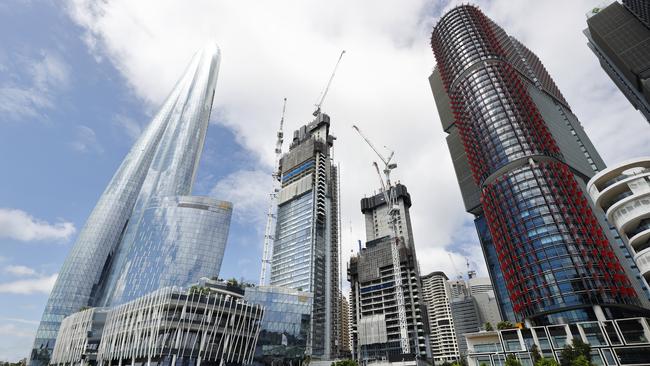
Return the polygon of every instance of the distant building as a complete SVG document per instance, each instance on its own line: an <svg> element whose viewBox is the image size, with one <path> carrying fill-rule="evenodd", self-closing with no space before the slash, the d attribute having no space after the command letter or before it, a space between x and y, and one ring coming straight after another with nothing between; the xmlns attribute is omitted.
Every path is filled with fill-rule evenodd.
<svg viewBox="0 0 650 366"><path fill-rule="evenodd" d="M650 281L650 157L629 160L604 170L593 177L588 184L588 191L596 206L606 213L608 222L614 225L620 234L621 238L628 246L641 273L646 281Z"/></svg>
<svg viewBox="0 0 650 366"><path fill-rule="evenodd" d="M458 345L450 304L452 298L451 294L450 285L447 276L442 272L434 272L422 277L422 297L426 302L430 331L430 340L431 352L434 363L439 364L446 362L452 362L460 359L460 355Z"/></svg>
<svg viewBox="0 0 650 366"><path fill-rule="evenodd" d="M450 298L462 298L470 295L467 287L467 283L461 278L457 279L453 279L448 281L450 289Z"/></svg>
<svg viewBox="0 0 650 366"><path fill-rule="evenodd" d="M476 303L479 313L480 320L482 325L484 325L487 323L494 327L500 322L502 321L499 310L498 303L494 291L490 290L490 291L478 293L472 296Z"/></svg>
<svg viewBox="0 0 650 366"><path fill-rule="evenodd" d="M646 318L628 318L613 320L580 322L576 324L551 325L520 329L498 330L488 332L484 331L466 334L468 349L468 366L501 366L505 364L505 360L508 355L513 355L521 361L522 365L533 365L532 347L536 346L541 356L552 359L559 362L562 349L577 339L589 344L591 348L591 365L629 366L636 365L647 365L650 358L650 321Z"/></svg>
<svg viewBox="0 0 650 366"><path fill-rule="evenodd" d="M469 276L467 283L468 293L475 301L479 314L479 318L482 325L489 322L494 328L502 319L500 313L498 304L492 284L488 277L478 277L474 274Z"/></svg>
<svg viewBox="0 0 650 366"><path fill-rule="evenodd" d="M289 364L298 365L311 353L309 340L313 302L313 294L288 288L268 286L246 288L244 298L248 304L262 306L265 312L261 324L261 329L254 355L254 365L285 365Z"/></svg>
<svg viewBox="0 0 650 366"><path fill-rule="evenodd" d="M63 366L140 364L177 366L186 365L197 365L216 366L224 364L248 364L252 362L264 311L262 306L249 304L243 300L243 290L215 283L186 290L175 287L164 288L121 305L110 308L92 308L72 314L63 320L51 360L52 365Z"/></svg>
<svg viewBox="0 0 650 366"><path fill-rule="evenodd" d="M596 7L588 13L587 27L584 31L590 48L598 58L601 66L634 107L642 113L650 123L650 46L650 24L649 20L650 4L645 0L623 0L623 5L615 1L603 8Z"/></svg>
<svg viewBox="0 0 650 366"><path fill-rule="evenodd" d="M476 300L470 296L465 296L451 299L450 306L455 328L459 354L463 357L465 357L467 353L467 344L464 335L467 333L471 333L476 332L482 329L483 325L482 321Z"/></svg>
<svg viewBox="0 0 650 366"><path fill-rule="evenodd" d="M351 257L347 272L351 287L352 339L352 349L353 357L360 362L381 361L402 361L417 362L417 360L430 358L428 321L424 301L420 300L420 277L412 234L409 209L411 205L411 198L405 186L398 183L394 188L399 212L397 223L399 240L398 249L402 286L401 290L395 286L395 274L393 270L392 245L396 245L388 226L386 204L382 193L361 200L361 210L365 217L367 239L366 246L355 256ZM406 323L410 354L402 354L400 328L396 291L402 291L405 303Z"/></svg>
<svg viewBox="0 0 650 366"><path fill-rule="evenodd" d="M349 317L350 309L349 302L343 294L340 294L341 306L341 319L339 343L340 354L341 358L351 358L350 335L350 315Z"/></svg>
<svg viewBox="0 0 650 366"><path fill-rule="evenodd" d="M488 277L478 277L474 275L467 280L467 287L469 291L469 295L473 296L480 293L486 293L492 291L493 293L493 287L491 282Z"/></svg>
<svg viewBox="0 0 650 366"><path fill-rule="evenodd" d="M289 151L282 156L280 163L281 190L278 194L277 220L271 265L270 285L313 293L313 303L310 330L310 355L319 359L335 358L338 354L339 316L339 256L338 229L339 219L338 186L339 180L337 166L332 164L331 153L335 137L330 134L330 116L319 112L312 122L299 128L294 132Z"/></svg>

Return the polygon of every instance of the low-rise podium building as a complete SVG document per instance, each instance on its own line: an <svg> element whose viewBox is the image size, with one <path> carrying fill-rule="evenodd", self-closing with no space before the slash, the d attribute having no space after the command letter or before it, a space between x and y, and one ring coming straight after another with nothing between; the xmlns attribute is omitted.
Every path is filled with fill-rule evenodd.
<svg viewBox="0 0 650 366"><path fill-rule="evenodd" d="M223 284L203 282L203 285L192 286L189 290L176 287L164 288L114 308L91 308L75 313L63 320L50 363L59 366L91 365L176 366L192 365L197 366L238 365L252 363L264 310L263 306L247 304L243 298L243 290Z"/></svg>

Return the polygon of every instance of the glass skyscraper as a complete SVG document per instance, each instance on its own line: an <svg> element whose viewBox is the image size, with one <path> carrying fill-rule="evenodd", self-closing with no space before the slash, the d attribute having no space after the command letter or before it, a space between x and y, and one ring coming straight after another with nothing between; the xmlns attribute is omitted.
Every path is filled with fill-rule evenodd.
<svg viewBox="0 0 650 366"><path fill-rule="evenodd" d="M86 222L63 265L47 303L36 337L30 360L31 364L42 364L48 361L62 319L86 306L119 304L167 285L185 286L197 281L201 277L218 276L231 216L231 204L204 197L189 197L207 129L217 78L221 52L216 45L209 45L196 54L185 72L148 126L137 140L111 180Z"/></svg>
<svg viewBox="0 0 650 366"><path fill-rule="evenodd" d="M311 318L309 344L312 356L323 359L334 357L338 354L337 343L339 329L340 304L338 300L339 288L339 259L338 226L339 222L338 197L338 175L337 168L331 161L330 152L335 138L329 134L330 118L327 114L318 113L313 121L295 131L289 150L281 159L280 166L282 188L278 194L277 220L271 267L270 285L313 293L313 306Z"/></svg>
<svg viewBox="0 0 650 366"><path fill-rule="evenodd" d="M605 166L566 101L539 59L526 47L510 36L477 8L469 5L455 7L442 17L433 30L431 44L438 65L430 80L449 147L466 208L475 215L477 227L504 318L538 324L560 323L617 317L641 313L638 283L629 281L634 276L618 246L613 245L603 217L595 215L586 195L586 181Z"/></svg>

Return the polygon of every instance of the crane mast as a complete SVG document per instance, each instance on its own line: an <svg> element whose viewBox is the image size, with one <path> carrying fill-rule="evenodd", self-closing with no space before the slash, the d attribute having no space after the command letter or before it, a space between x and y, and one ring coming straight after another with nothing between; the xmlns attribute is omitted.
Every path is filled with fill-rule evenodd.
<svg viewBox="0 0 650 366"><path fill-rule="evenodd" d="M279 130L278 129L275 151L275 161L274 170L272 174L273 182L273 189L270 195L270 200L267 215L267 219L265 231L262 261L259 283L260 287L266 285L266 276L268 271L268 267L271 261L272 252L272 248L274 240L274 225L276 216L274 212L276 207L277 199L278 194L281 188L281 181L282 175L279 166L282 151L283 137L283 126L286 108L286 98L284 98Z"/></svg>
<svg viewBox="0 0 650 366"><path fill-rule="evenodd" d="M391 184L390 177L391 170L396 168L397 164L391 162L395 152L391 151L387 159L384 157L367 138L356 125L353 127L357 132L377 155L384 164L383 178L378 163L373 162L381 184L382 191L388 210L388 222L392 230L392 235L391 251L395 288L395 294L397 302L399 327L400 331L400 344L402 353L410 353L410 348L408 336L408 328L407 324L402 282L401 267L398 248L400 239L398 234L397 225L397 215L399 215L399 209L396 194Z"/></svg>

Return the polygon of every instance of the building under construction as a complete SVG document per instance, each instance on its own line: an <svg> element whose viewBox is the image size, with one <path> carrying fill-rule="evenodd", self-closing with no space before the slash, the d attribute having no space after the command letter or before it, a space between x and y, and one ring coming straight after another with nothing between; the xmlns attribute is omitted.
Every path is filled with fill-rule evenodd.
<svg viewBox="0 0 650 366"><path fill-rule="evenodd" d="M312 293L314 299L311 320L308 354L318 359L329 359L338 356L339 318L340 314L339 287L339 235L338 180L337 167L331 161L330 152L335 138L329 134L330 116L319 111L313 121L294 132L289 151L281 157L280 164L281 188L277 196L277 219L271 266L270 285L289 288Z"/></svg>
<svg viewBox="0 0 650 366"><path fill-rule="evenodd" d="M387 212L386 196L382 193L361 200L361 210L365 217L367 242L357 255L351 258L348 268L348 279L351 284L351 297L350 301L351 321L352 349L354 359L364 363L381 360L394 361L415 361L430 358L428 324L425 307L420 300L420 278L413 240L409 210L412 201L405 185L398 184L389 188L395 200L394 230L397 235L391 235L391 227ZM399 260L399 273L402 281L397 281L391 246L396 246ZM398 291L403 295L404 325L400 322ZM407 353L402 342L402 327L406 329ZM401 286L395 284L401 282Z"/></svg>

